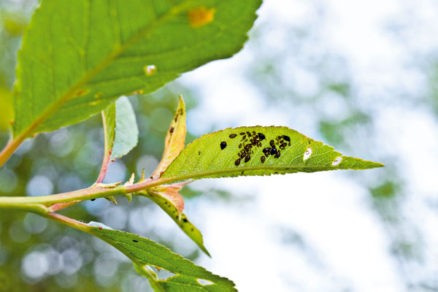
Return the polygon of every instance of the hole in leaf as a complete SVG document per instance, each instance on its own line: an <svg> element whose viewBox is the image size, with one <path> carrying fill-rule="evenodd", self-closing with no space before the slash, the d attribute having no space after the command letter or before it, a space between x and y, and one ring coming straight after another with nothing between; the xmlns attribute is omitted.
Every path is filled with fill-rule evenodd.
<svg viewBox="0 0 438 292"><path fill-rule="evenodd" d="M331 165L334 166L338 166L342 161L342 156L338 156L340 157L336 157L333 161Z"/></svg>
<svg viewBox="0 0 438 292"><path fill-rule="evenodd" d="M303 156L303 161L307 160L308 159L309 159L312 154L312 150L309 146L309 148L307 148Z"/></svg>
<svg viewBox="0 0 438 292"><path fill-rule="evenodd" d="M202 285L204 286L208 285L212 285L215 284L211 281L203 279L197 279L197 282Z"/></svg>
<svg viewBox="0 0 438 292"><path fill-rule="evenodd" d="M146 76L150 76L156 73L157 69L155 65L147 65L145 66L144 67L144 71L146 75Z"/></svg>
<svg viewBox="0 0 438 292"><path fill-rule="evenodd" d="M159 280L167 280L172 277L178 274L176 274L164 269L162 269L159 267L152 266L148 266L148 268L155 272L157 275Z"/></svg>

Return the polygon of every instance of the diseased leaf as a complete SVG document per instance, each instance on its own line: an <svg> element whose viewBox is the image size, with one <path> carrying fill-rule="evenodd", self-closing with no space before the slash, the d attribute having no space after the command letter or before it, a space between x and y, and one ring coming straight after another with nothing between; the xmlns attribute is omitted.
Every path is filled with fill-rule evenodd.
<svg viewBox="0 0 438 292"><path fill-rule="evenodd" d="M164 211L169 215L182 230L185 233L196 243L203 252L210 256L208 251L203 244L203 238L201 232L188 220L186 215L182 213L184 208L184 198L179 194L179 190L189 182L176 184L159 186L149 190L140 192L140 194L149 198L153 201ZM162 172L166 170L168 166L179 154L183 150L186 133L186 120L185 105L181 96L180 95L178 106L166 135L164 146L163 158L153 173L152 178L158 178Z"/></svg>
<svg viewBox="0 0 438 292"><path fill-rule="evenodd" d="M172 181L191 179L226 177L245 175L265 175L301 172L311 172L342 169L366 169L384 166L382 164L342 155L331 147L307 137L294 130L284 127L257 127L243 127L224 130L205 135L188 145L167 169L161 177L172 179Z"/></svg>
<svg viewBox="0 0 438 292"><path fill-rule="evenodd" d="M184 148L185 143L186 129L186 120L185 105L181 95L179 98L179 103L173 119L166 135L164 146L164 151L162 159L153 174L153 177L159 176L170 164L179 154Z"/></svg>
<svg viewBox="0 0 438 292"><path fill-rule="evenodd" d="M103 226L98 226L94 224L85 231L97 237L98 237L116 248L133 261L137 271L148 278L155 291L188 291L237 291L234 287L234 283L228 279L214 274L171 251L167 248L146 238L130 233L108 229ZM154 267L166 270L176 275L164 280L159 280L155 272L149 267Z"/></svg>
<svg viewBox="0 0 438 292"><path fill-rule="evenodd" d="M169 198L169 195L154 191L141 191L140 194L150 199L156 203L162 210L166 212L188 237L194 241L203 252L210 256L209 252L204 245L202 233L192 224L184 213L182 213L182 210L177 207L178 203L174 201L176 198ZM177 195L181 196L178 192ZM166 187L172 187L171 185Z"/></svg>
<svg viewBox="0 0 438 292"><path fill-rule="evenodd" d="M212 60L230 57L241 49L247 37L247 33L256 18L255 12L261 4L261 0L236 1L232 0L178 0L174 1L114 0L42 0L31 21L30 25L23 38L22 47L19 53L14 100L15 108L14 139L19 141L29 137L36 133L54 130L62 126L79 122L104 109L119 96L141 90L145 93L152 92L185 72L200 66Z"/></svg>

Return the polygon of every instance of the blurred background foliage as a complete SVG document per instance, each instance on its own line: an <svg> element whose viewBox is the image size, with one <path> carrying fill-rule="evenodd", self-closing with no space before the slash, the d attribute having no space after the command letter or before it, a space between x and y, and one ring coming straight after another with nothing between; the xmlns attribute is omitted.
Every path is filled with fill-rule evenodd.
<svg viewBox="0 0 438 292"><path fill-rule="evenodd" d="M305 260L304 266L316 272L310 280L318 284L309 287L309 279L286 273L283 280L288 291L371 291L421 291L438 291L438 258L436 232L438 225L437 191L430 179L437 158L428 150L437 143L429 129L437 129L438 99L438 46L426 45L426 50L403 41L415 34L417 27L406 29L409 24L407 12L385 24L389 37L403 49L402 53L409 57L403 66L414 71L413 75L403 76L393 70L396 86L376 87L376 80L388 78L382 72L369 70L364 78L347 53L326 45L325 26L330 5L319 1L294 1L306 16L290 22L273 21L271 8L262 7L260 18L245 49L239 56L238 81L251 86L254 100L236 98L236 104L224 95L215 99L232 113L247 109L247 116L261 108L266 115L261 118L271 124L280 121L318 140L322 140L348 154L386 163L385 169L360 174L349 172L341 174L364 189L366 195L360 198L360 207L371 212L376 228L380 228L395 278L384 285L362 287L340 272L324 276L320 266L329 265L320 255L321 249L309 240L309 235L291 226L278 224L273 228L281 234L276 240L298 252ZM146 281L135 274L129 262L115 250L94 238L32 214L0 210L0 291L149 291ZM85 122L27 140L0 172L0 196L43 195L73 190L91 185L97 176L102 156L103 140L100 116L96 116ZM125 180L131 173L152 172L160 159L165 133L177 104L177 94L184 94L188 112L188 142L203 133L229 126L241 126L205 100L213 97L195 83L183 78L146 97L133 95L130 99L136 111L140 134L139 145L126 157L112 164L107 178L108 182ZM63 213L84 221L100 221L114 228L126 230L143 235L162 243L192 260L203 258L195 247L159 209L143 198L135 198L130 204L121 198L117 207L103 199L86 202L68 209ZM11 91L14 79L15 58L23 31L37 3L32 0L10 1L0 1L0 145L7 143L9 122L12 118ZM189 216L196 213L195 209L206 204L218 204L243 213L252 208L261 197L272 194L248 195L248 190L229 191L224 185L213 183L196 188L187 188L183 191ZM393 145L402 142L418 143L426 154L410 153L413 148ZM194 216L193 221L200 226L207 238L214 230L207 230L203 223L209 219ZM422 133L428 146L406 134L413 132ZM422 117L412 121L412 129L403 128L411 113ZM415 87L408 84L419 75L421 81ZM251 123L255 118L242 118L239 123ZM424 158L430 156L429 164L422 167ZM224 273L239 284L240 279ZM421 129L430 122L431 128Z"/></svg>

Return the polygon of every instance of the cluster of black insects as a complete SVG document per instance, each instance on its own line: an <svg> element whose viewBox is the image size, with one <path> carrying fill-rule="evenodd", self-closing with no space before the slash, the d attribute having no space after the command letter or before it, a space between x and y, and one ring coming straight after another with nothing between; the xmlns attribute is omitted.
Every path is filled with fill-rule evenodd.
<svg viewBox="0 0 438 292"><path fill-rule="evenodd" d="M253 148L262 147L262 141L266 139L265 135L263 133L259 133L246 131L240 133L241 138L241 142L238 146L241 150L237 153L238 157L235 161L236 166L240 165L242 159L245 163L251 160L251 156L254 152ZM290 141L290 137L286 135L279 135L274 140L270 140L269 143L270 147L267 147L263 149L264 156L260 156L260 160L263 164L268 156L272 155L275 158L279 158L281 155L281 150L284 150L286 147L291 145ZM220 144L220 148L223 150L227 147L227 143L223 140ZM229 135L229 138L233 139L237 137L237 134L234 133Z"/></svg>

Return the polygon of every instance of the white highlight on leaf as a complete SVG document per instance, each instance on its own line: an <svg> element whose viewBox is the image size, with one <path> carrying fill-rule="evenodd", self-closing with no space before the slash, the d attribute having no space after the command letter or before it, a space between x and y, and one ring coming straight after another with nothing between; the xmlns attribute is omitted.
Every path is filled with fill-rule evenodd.
<svg viewBox="0 0 438 292"><path fill-rule="evenodd" d="M331 165L334 166L338 166L342 161L342 156L338 156L340 157L336 157L333 161Z"/></svg>
<svg viewBox="0 0 438 292"><path fill-rule="evenodd" d="M305 161L310 158L310 157L312 154L312 150L309 146L309 148L307 148L303 156L303 161Z"/></svg>
<svg viewBox="0 0 438 292"><path fill-rule="evenodd" d="M144 67L144 71L147 76L150 76L156 73L157 69L155 65L147 65Z"/></svg>
<svg viewBox="0 0 438 292"><path fill-rule="evenodd" d="M94 227L106 229L113 230L112 228L102 223L93 221L91 221L87 224L91 227Z"/></svg>

